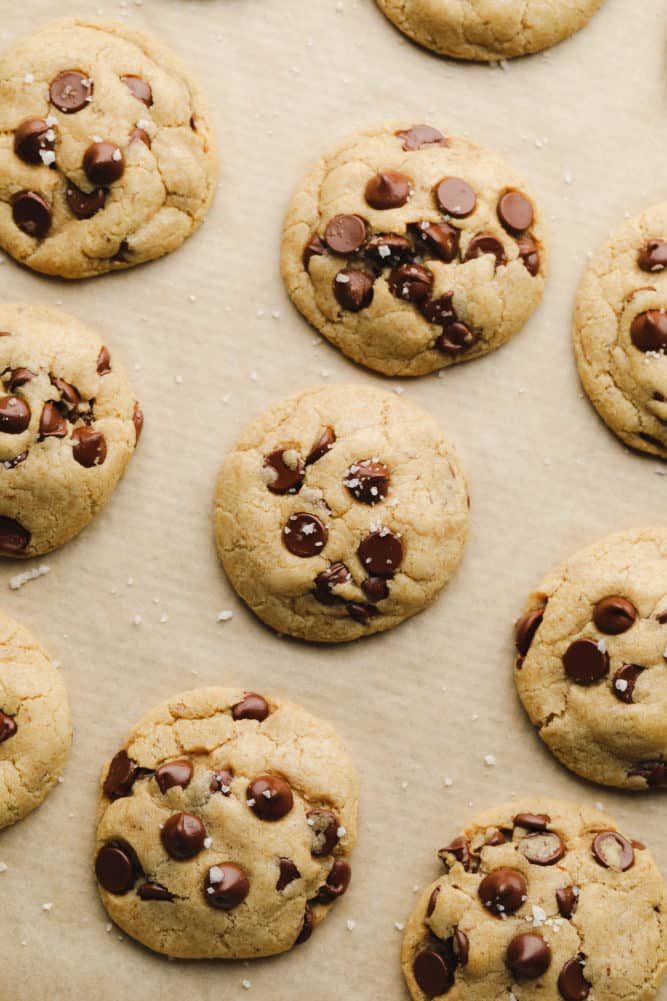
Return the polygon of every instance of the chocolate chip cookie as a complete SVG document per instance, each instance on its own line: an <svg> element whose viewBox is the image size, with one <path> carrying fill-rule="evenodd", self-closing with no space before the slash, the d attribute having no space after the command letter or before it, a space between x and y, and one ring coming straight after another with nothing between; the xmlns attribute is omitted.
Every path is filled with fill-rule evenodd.
<svg viewBox="0 0 667 1001"><path fill-rule="evenodd" d="M416 376L475 358L502 345L522 328L542 297L546 271L546 230L538 205L521 178L494 153L428 125L385 125L352 136L320 159L297 189L285 219L282 250L282 275L292 300L309 322L353 360L388 375Z"/></svg>
<svg viewBox="0 0 667 1001"><path fill-rule="evenodd" d="M667 529L655 528L616 534L605 538L580 551L552 572L530 598L515 630L517 652L515 678L520 697L538 733L563 764L584 777L606 785L641 791L667 785Z"/></svg>
<svg viewBox="0 0 667 1001"><path fill-rule="evenodd" d="M177 248L201 224L211 201L218 171L208 108L200 90L177 58L162 42L128 25L98 20L74 19L52 22L20 40L0 58L0 246L20 262L37 271L66 278L89 277L154 259Z"/></svg>
<svg viewBox="0 0 667 1001"><path fill-rule="evenodd" d="M37 640L21 625L0 612L0 830L20 820L40 805L62 775L71 744L72 732L66 689L61 675Z"/></svg>
<svg viewBox="0 0 667 1001"><path fill-rule="evenodd" d="M263 621L280 632L319 642L346 641L390 628L427 606L449 580L461 558L467 534L468 506L466 483L455 452L429 414L393 394L365 386L342 384L310 389L276 404L247 428L221 468L215 495L215 531L219 554L233 587Z"/></svg>
<svg viewBox="0 0 667 1001"><path fill-rule="evenodd" d="M83 529L107 502L134 451L143 425L143 414L117 358L92 330L66 313L39 306L0 304L0 556L14 558L41 555L63 544Z"/></svg>
<svg viewBox="0 0 667 1001"><path fill-rule="evenodd" d="M407 924L402 951L403 970L413 1001L424 1001L449 994L458 1001L514 1001L538 997L546 1001L583 1001L587 998L651 1001L667 967L666 892L664 882L646 846L621 834L613 822L598 811L555 800L539 799L502 805L485 813L439 851L446 873L424 891Z"/></svg>
<svg viewBox="0 0 667 1001"><path fill-rule="evenodd" d="M356 771L331 726L294 705L238 689L209 687L183 693L145 715L103 772L95 867L102 901L111 918L130 935L157 952L184 958L251 958L278 954L306 941L351 882L349 857L355 841L358 792Z"/></svg>
<svg viewBox="0 0 667 1001"><path fill-rule="evenodd" d="M466 60L491 61L521 56L539 51L559 43L585 26L604 0L559 0L555 3L545 0L477 0L473 3L462 0L376 0L380 9L403 33L424 47L444 55Z"/></svg>
<svg viewBox="0 0 667 1001"><path fill-rule="evenodd" d="M624 224L600 249L589 264L579 287L574 314L573 337L576 360L583 387L600 416L615 434L634 449L667 458L667 202L648 209Z"/></svg>

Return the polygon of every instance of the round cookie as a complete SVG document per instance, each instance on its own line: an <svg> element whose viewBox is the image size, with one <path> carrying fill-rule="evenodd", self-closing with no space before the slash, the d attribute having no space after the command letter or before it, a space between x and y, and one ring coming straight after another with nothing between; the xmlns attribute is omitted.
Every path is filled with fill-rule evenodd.
<svg viewBox="0 0 667 1001"><path fill-rule="evenodd" d="M540 51L561 42L585 26L604 0L521 0L475 0L474 4L466 0L376 0L380 9L404 34L424 47L440 54L466 60L492 61L521 56Z"/></svg>
<svg viewBox="0 0 667 1001"><path fill-rule="evenodd" d="M564 765L586 778L606 785L635 790L667 786L667 529L653 528L610 535L572 556L548 576L528 601L527 611L516 623L517 654L515 679L520 698L540 736Z"/></svg>
<svg viewBox="0 0 667 1001"><path fill-rule="evenodd" d="M19 821L41 804L61 776L71 744L72 734L70 715L66 691L62 677L43 648L26 629L0 612L0 829Z"/></svg>
<svg viewBox="0 0 667 1001"><path fill-rule="evenodd" d="M0 58L0 246L20 262L37 271L66 278L89 277L152 260L177 248L201 223L211 202L217 176L217 161L207 104L200 90L176 56L161 41L124 23L80 18L52 22L20 40Z"/></svg>
<svg viewBox="0 0 667 1001"><path fill-rule="evenodd" d="M130 935L157 952L180 958L252 958L277 954L305 941L352 879L349 857L356 838L358 787L356 771L331 726L297 706L233 688L210 687L182 693L144 716L104 772L97 835L96 872L103 904L114 921Z"/></svg>
<svg viewBox="0 0 667 1001"><path fill-rule="evenodd" d="M63 544L85 527L107 502L134 451L144 418L125 374L110 351L90 328L63 312L39 306L0 304L0 556L14 558L41 555Z"/></svg>
<svg viewBox="0 0 667 1001"><path fill-rule="evenodd" d="M368 129L343 141L312 168L294 195L284 223L281 263L284 281L294 303L310 323L354 361L388 375L417 376L483 355L505 343L522 328L542 297L546 271L546 230L539 208L522 179L499 156L464 139L446 136L430 125L395 124Z"/></svg>
<svg viewBox="0 0 667 1001"><path fill-rule="evenodd" d="M573 342L579 374L585 391L601 417L614 433L632 448L667 459L667 202L648 209L624 224L596 253L583 276L576 299L573 328Z"/></svg>
<svg viewBox="0 0 667 1001"><path fill-rule="evenodd" d="M282 633L320 642L342 642L391 628L428 605L449 580L461 558L467 536L468 502L465 479L455 452L429 414L396 395L366 386L342 384L310 388L275 405L248 426L221 468L215 494L215 533L219 555L232 585L252 610L267 624Z"/></svg>
<svg viewBox="0 0 667 1001"><path fill-rule="evenodd" d="M621 1001L651 1001L667 967L667 895L662 877L645 845L621 835L612 820L598 811L566 802L540 798L506 804L485 812L438 853L447 872L424 891L407 924L402 949L402 967L413 1000L422 1001L446 995L457 1001L529 1001L584 1001L587 997Z"/></svg>

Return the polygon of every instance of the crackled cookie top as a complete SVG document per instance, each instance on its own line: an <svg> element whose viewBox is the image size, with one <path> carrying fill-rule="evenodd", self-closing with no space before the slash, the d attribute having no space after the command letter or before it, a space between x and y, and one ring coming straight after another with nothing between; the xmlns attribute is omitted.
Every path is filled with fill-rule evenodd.
<svg viewBox="0 0 667 1001"><path fill-rule="evenodd" d="M583 27L602 4L603 0L376 0L379 7L402 32L423 46L444 55L467 60L489 61L520 56L539 51L559 43Z"/></svg>
<svg viewBox="0 0 667 1001"><path fill-rule="evenodd" d="M207 107L199 89L174 54L156 39L127 25L104 21L75 19L53 22L22 39L0 58L0 246L17 259L37 271L69 278L92 276L156 258L178 247L202 221L212 197L217 169Z"/></svg>
<svg viewBox="0 0 667 1001"><path fill-rule="evenodd" d="M305 941L351 882L349 857L356 839L357 774L332 727L297 706L238 689L209 687L183 693L144 716L104 771L95 867L102 900L110 916L123 930L155 951L182 958L249 958L277 954Z"/></svg>
<svg viewBox="0 0 667 1001"><path fill-rule="evenodd" d="M468 507L465 479L455 453L429 414L393 394L360 385L343 384L313 388L276 404L248 427L221 468L215 496L215 530L219 554L232 584L257 615L274 629L307 639L325 642L350 640L391 627L424 608L449 580L461 557L467 534Z"/></svg>
<svg viewBox="0 0 667 1001"><path fill-rule="evenodd" d="M612 820L598 811L555 800L536 799L502 805L485 813L439 851L446 873L426 889L407 923L402 952L403 969L412 998L418 1001L449 995L459 1001L595 1001L651 1001L667 966L665 912L667 897L663 880L646 846L619 832Z"/></svg>
<svg viewBox="0 0 667 1001"><path fill-rule="evenodd" d="M639 790L667 785L667 531L658 528L617 534L602 539L571 557L546 578L529 600L526 612L516 623L517 656L515 678L521 700L544 741L567 767L591 780L614 786Z"/></svg>
<svg viewBox="0 0 667 1001"><path fill-rule="evenodd" d="M28 557L48 552L78 533L106 503L134 451L143 423L143 414L115 354L100 340L99 336L76 319L60 311L36 306L0 304L0 557Z"/></svg>
<svg viewBox="0 0 667 1001"><path fill-rule="evenodd" d="M648 209L624 224L601 248L590 263L581 282L576 301L573 331L574 348L580 376L587 395L606 424L632 448L667 458L667 202Z"/></svg>
<svg viewBox="0 0 667 1001"><path fill-rule="evenodd" d="M396 125L367 130L346 140L316 163L295 194L285 220L282 253L283 276L290 296L307 319L350 358L370 368L392 375L419 375L484 354L506 342L522 327L542 297L546 267L545 228L535 201L521 178L494 153L425 125Z"/></svg>
<svg viewBox="0 0 667 1001"><path fill-rule="evenodd" d="M0 829L17 822L39 806L61 776L68 754L72 738L69 708L65 686L60 674L45 651L27 630L7 616L0 614Z"/></svg>

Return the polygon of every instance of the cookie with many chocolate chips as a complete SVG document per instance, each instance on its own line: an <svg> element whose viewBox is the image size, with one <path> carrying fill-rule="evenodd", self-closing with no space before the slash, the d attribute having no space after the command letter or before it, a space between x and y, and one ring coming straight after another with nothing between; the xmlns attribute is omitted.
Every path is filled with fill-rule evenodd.
<svg viewBox="0 0 667 1001"><path fill-rule="evenodd" d="M529 717L552 752L570 769L594 782L639 791L667 786L667 530L658 528L624 532L604 538L575 554L549 574L528 601L527 608L514 627L517 651L515 674L517 689Z"/></svg>
<svg viewBox="0 0 667 1001"><path fill-rule="evenodd" d="M0 615L0 829L19 821L42 803L62 775L71 744L72 732L67 694L61 674L37 640L23 627L5 615Z"/></svg>
<svg viewBox="0 0 667 1001"><path fill-rule="evenodd" d="M201 91L177 57L159 40L127 24L74 18L50 23L15 43L0 59L0 246L20 262L37 271L67 278L89 277L148 261L176 249L202 222L212 198L218 171L208 108Z"/></svg>
<svg viewBox="0 0 667 1001"><path fill-rule="evenodd" d="M543 50L564 40L585 26L604 0L558 0L557 4L542 0L477 0L473 3L456 0L376 0L380 9L404 34L424 47L443 55L465 60L492 61L522 56Z"/></svg>
<svg viewBox="0 0 667 1001"><path fill-rule="evenodd" d="M143 415L120 363L95 332L71 316L47 307L1 304L0 309L0 557L23 558L46 553L63 544L85 527L107 502L134 451L143 425Z"/></svg>
<svg viewBox="0 0 667 1001"><path fill-rule="evenodd" d="M542 297L546 272L546 230L538 205L522 179L495 154L461 138L452 137L428 125L391 124L353 135L319 160L296 191L283 225L282 274L292 300L309 322L353 360L388 375L416 376L477 357L502 345L521 329Z"/></svg>
<svg viewBox="0 0 667 1001"><path fill-rule="evenodd" d="M559 800L538 799L501 805L484 813L439 852L446 873L426 888L408 921L403 942L402 966L413 1001L429 1001L449 994L458 1001L499 1001L540 998L544 1001L582 1001L586 998L651 1001L667 968L667 892L662 878L646 846L621 834L612 820L595 810Z"/></svg>
<svg viewBox="0 0 667 1001"><path fill-rule="evenodd" d="M358 793L357 773L331 726L295 705L239 689L210 687L182 693L145 715L103 771L95 867L102 901L111 918L127 933L155 951L180 958L253 958L281 953L306 940L351 883L350 855L355 842Z"/></svg>
<svg viewBox="0 0 667 1001"><path fill-rule="evenodd" d="M587 395L608 427L631 448L667 459L667 202L652 207L627 222L603 244L586 269L578 290L573 323L573 343L579 374Z"/></svg>
<svg viewBox="0 0 667 1001"><path fill-rule="evenodd" d="M246 429L220 471L215 494L215 531L218 551L229 579L241 597L263 621L279 632L318 642L344 642L391 628L428 605L448 582L460 560L467 536L468 504L466 482L455 452L428 413L393 394L365 386L343 384L311 388L276 404Z"/></svg>

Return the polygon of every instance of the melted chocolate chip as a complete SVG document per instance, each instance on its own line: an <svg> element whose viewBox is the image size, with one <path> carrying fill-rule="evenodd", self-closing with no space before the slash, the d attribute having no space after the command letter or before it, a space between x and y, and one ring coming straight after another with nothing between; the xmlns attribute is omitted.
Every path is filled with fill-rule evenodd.
<svg viewBox="0 0 667 1001"><path fill-rule="evenodd" d="M323 429L321 434L312 447L306 459L306 466L313 464L323 458L334 445L336 438L333 428L328 426Z"/></svg>
<svg viewBox="0 0 667 1001"><path fill-rule="evenodd" d="M454 356L469 350L478 341L478 335L464 324L458 321L445 326L443 333L438 338L436 342L436 348L443 353Z"/></svg>
<svg viewBox="0 0 667 1001"><path fill-rule="evenodd" d="M248 786L246 794L246 802L259 819L271 822L281 820L291 811L294 803L292 791L288 783L278 776L263 775L254 779Z"/></svg>
<svg viewBox="0 0 667 1001"><path fill-rule="evenodd" d="M497 268L506 264L506 256L504 248L502 244L493 234L481 233L476 235L469 241L464 258L464 263L486 255L492 255L495 259L495 267Z"/></svg>
<svg viewBox="0 0 667 1001"><path fill-rule="evenodd" d="M373 237L367 244L365 250L365 256L380 268L395 267L412 258L413 254L412 246L409 240L402 236L391 234Z"/></svg>
<svg viewBox="0 0 667 1001"><path fill-rule="evenodd" d="M573 886L567 886L556 891L556 899L560 915L566 919L570 919L575 912L577 908L579 900L579 892L577 888Z"/></svg>
<svg viewBox="0 0 667 1001"><path fill-rule="evenodd" d="M247 897L250 887L248 876L242 867L234 863L226 862L212 866L208 869L204 883L204 896L208 905L216 909L228 911L238 907Z"/></svg>
<svg viewBox="0 0 667 1001"><path fill-rule="evenodd" d="M426 916L431 917L435 910L436 905L438 897L442 889L442 884L438 884L433 890L430 895L426 911Z"/></svg>
<svg viewBox="0 0 667 1001"><path fill-rule="evenodd" d="M62 112L66 114L76 113L86 107L92 98L93 88L93 82L79 70L67 70L60 73L50 84L50 101Z"/></svg>
<svg viewBox="0 0 667 1001"><path fill-rule="evenodd" d="M527 884L522 874L516 870L504 867L494 870L482 879L478 891L481 902L490 912L497 916L503 916L515 913L521 907L525 900L527 891Z"/></svg>
<svg viewBox="0 0 667 1001"><path fill-rule="evenodd" d="M111 842L100 849L96 857L95 870L98 881L106 891L115 895L123 895L127 893L133 888L139 869L135 854L129 845L123 842Z"/></svg>
<svg viewBox="0 0 667 1001"><path fill-rule="evenodd" d="M151 141L150 137L146 131L136 125L130 132L128 138L130 143L141 141L150 149L151 147Z"/></svg>
<svg viewBox="0 0 667 1001"><path fill-rule="evenodd" d="M514 825L535 832L542 832L546 830L551 818L547 815L540 815L528 813L522 813L514 816Z"/></svg>
<svg viewBox="0 0 667 1001"><path fill-rule="evenodd" d="M356 602L350 602L346 608L347 614L353 619L363 625L366 625L370 620L379 614L378 610L373 606Z"/></svg>
<svg viewBox="0 0 667 1001"><path fill-rule="evenodd" d="M330 855L339 840L339 824L338 819L331 811L323 809L317 809L307 813L307 821L311 831L311 854L316 857Z"/></svg>
<svg viewBox="0 0 667 1001"><path fill-rule="evenodd" d="M147 81L136 75L129 74L120 77L121 81L130 91L132 95L148 107L152 107L153 101L152 90Z"/></svg>
<svg viewBox="0 0 667 1001"><path fill-rule="evenodd" d="M18 388L32 381L36 376L33 372L26 368L19 367L9 372L9 377L6 384L8 388L12 393Z"/></svg>
<svg viewBox="0 0 667 1001"><path fill-rule="evenodd" d="M341 562L336 562L316 576L314 586L314 597L323 604L330 604L338 602L342 600L339 596L334 593L334 587L347 583L352 580L352 576L346 565Z"/></svg>
<svg viewBox="0 0 667 1001"><path fill-rule="evenodd" d="M202 821L196 816L184 812L180 812L170 816L163 826L161 832L161 839L164 849L171 858L181 862L194 857L203 849L206 836L206 830Z"/></svg>
<svg viewBox="0 0 667 1001"><path fill-rule="evenodd" d="M540 258L538 246L534 240L529 236L525 236L517 239L517 246L520 258L531 276L535 277L539 273L540 265Z"/></svg>
<svg viewBox="0 0 667 1001"><path fill-rule="evenodd" d="M376 175L369 180L365 189L365 199L370 206L378 210L385 210L402 207L408 200L411 188L410 180L407 176L392 170L387 170Z"/></svg>
<svg viewBox="0 0 667 1001"><path fill-rule="evenodd" d="M499 201L497 210L498 218L505 229L513 235L520 235L532 225L534 217L532 204L523 194L517 191L511 190L505 193Z"/></svg>
<svg viewBox="0 0 667 1001"><path fill-rule="evenodd" d="M302 485L305 471L302 459L294 448L276 450L266 456L264 462L264 468L270 470L266 483L268 489L274 494L298 493Z"/></svg>
<svg viewBox="0 0 667 1001"><path fill-rule="evenodd" d="M303 251L302 258L304 268L307 270L311 259L315 256L322 256L326 255L327 251L326 247L318 235L314 234L306 244Z"/></svg>
<svg viewBox="0 0 667 1001"><path fill-rule="evenodd" d="M429 998L438 997L448 992L454 983L454 976L453 963L441 952L428 948L418 953L414 960L412 968L413 975L420 990Z"/></svg>
<svg viewBox="0 0 667 1001"><path fill-rule="evenodd" d="M42 153L52 153L54 146L54 132L47 122L40 118L27 118L15 129L14 140L14 152L24 162L31 165L41 165L48 162L49 157L43 158Z"/></svg>
<svg viewBox="0 0 667 1001"><path fill-rule="evenodd" d="M596 862L603 867L622 872L628 870L634 863L634 850L631 843L618 832L606 831L598 834L593 841L592 850Z"/></svg>
<svg viewBox="0 0 667 1001"><path fill-rule="evenodd" d="M135 402L133 412L133 422L135 430L135 447L141 436L144 424L144 414L140 407L138 402Z"/></svg>
<svg viewBox="0 0 667 1001"><path fill-rule="evenodd" d="M378 602L385 599L389 596L389 587L386 579L379 577L369 577L361 582L361 587L368 599L373 602Z"/></svg>
<svg viewBox="0 0 667 1001"><path fill-rule="evenodd" d="M584 977L583 967L585 958L581 953L579 956L566 962L562 968L558 978L558 989L565 1001L585 1001L590 991L591 985Z"/></svg>
<svg viewBox="0 0 667 1001"><path fill-rule="evenodd" d="M593 616L595 624L600 631L606 634L615 635L626 632L634 623L637 616L637 612L633 604L625 598L618 596L610 596L599 601L595 606Z"/></svg>
<svg viewBox="0 0 667 1001"><path fill-rule="evenodd" d="M101 141L91 144L86 150L83 160L83 169L90 183L96 186L107 186L120 179L124 171L125 164L123 155L119 147L110 142Z"/></svg>
<svg viewBox="0 0 667 1001"><path fill-rule="evenodd" d="M170 788L177 787L184 789L190 784L194 771L192 763L184 758L161 765L155 772L155 778L161 792L165 794Z"/></svg>
<svg viewBox="0 0 667 1001"><path fill-rule="evenodd" d="M13 737L16 733L18 728L14 718L0 710L0 744Z"/></svg>
<svg viewBox="0 0 667 1001"><path fill-rule="evenodd" d="M445 866L449 867L447 856L452 855L463 867L466 871L470 871L472 856L468 840L463 836L459 836L452 841L449 845L439 850L438 855Z"/></svg>
<svg viewBox="0 0 667 1001"><path fill-rule="evenodd" d="M444 327L448 327L456 323L458 318L453 306L453 292L448 292L434 299L430 299L422 304L420 308L423 315L428 322Z"/></svg>
<svg viewBox="0 0 667 1001"><path fill-rule="evenodd" d="M40 420L39 429L39 439L42 440L49 437L64 438L67 434L67 425L66 420L63 416L55 403L51 402L46 402L43 408Z"/></svg>
<svg viewBox="0 0 667 1001"><path fill-rule="evenodd" d="M355 499L366 504L373 505L385 499L388 493L390 480L388 467L383 463L375 459L365 459L352 464L345 473L344 484Z"/></svg>
<svg viewBox="0 0 667 1001"><path fill-rule="evenodd" d="M50 381L59 392L62 398L70 410L75 410L78 406L80 402L80 396L76 388L62 379L52 376Z"/></svg>
<svg viewBox="0 0 667 1001"><path fill-rule="evenodd" d="M332 252L343 255L351 254L359 250L366 238L367 232L366 224L362 218L356 215L341 214L332 218L326 226L324 238L328 247Z"/></svg>
<svg viewBox="0 0 667 1001"><path fill-rule="evenodd" d="M637 349L643 352L663 352L667 350L667 312L657 309L653 309L637 315L632 322L630 329L632 343Z"/></svg>
<svg viewBox="0 0 667 1001"><path fill-rule="evenodd" d="M545 609L545 605L525 613L517 622L515 628L515 641L518 652L524 657L528 654L531 645L537 631L543 620Z"/></svg>
<svg viewBox="0 0 667 1001"><path fill-rule="evenodd" d="M646 245L640 252L638 258L638 264L641 269L647 272L659 272L667 268L667 240L661 239L654 239L649 241Z"/></svg>
<svg viewBox="0 0 667 1001"><path fill-rule="evenodd" d="M368 535L360 544L357 551L364 570L372 576L392 577L400 565L404 556L403 545L399 537L388 529L383 528Z"/></svg>
<svg viewBox="0 0 667 1001"><path fill-rule="evenodd" d="M99 375L103 375L110 374L111 370L111 363L110 354L106 346L102 346L99 353L96 366L96 370Z"/></svg>
<svg viewBox="0 0 667 1001"><path fill-rule="evenodd" d="M75 461L85 468L90 468L103 464L107 455L106 439L102 433L91 428L83 426L77 428L72 432L73 454Z"/></svg>
<svg viewBox="0 0 667 1001"><path fill-rule="evenodd" d="M635 686L639 677L644 670L642 666L630 664L625 664L615 672L612 685L612 689L615 696L622 702L629 704L633 704L633 695Z"/></svg>
<svg viewBox="0 0 667 1001"><path fill-rule="evenodd" d="M314 916L311 907L307 904L305 909L303 923L300 932L295 941L295 945L299 945L304 943L311 937L314 927Z"/></svg>
<svg viewBox="0 0 667 1001"><path fill-rule="evenodd" d="M0 516L0 551L6 555L19 555L26 549L30 542L31 538L31 533L26 529L16 520L5 516Z"/></svg>
<svg viewBox="0 0 667 1001"><path fill-rule="evenodd" d="M499 829L495 829L489 834L488 834L484 842L484 847L489 846L493 847L505 844L510 838L505 833L505 832Z"/></svg>
<svg viewBox="0 0 667 1001"><path fill-rule="evenodd" d="M336 300L342 308L350 312L358 312L366 308L372 303L374 296L374 277L367 272L348 268L338 272L334 279L333 289Z"/></svg>
<svg viewBox="0 0 667 1001"><path fill-rule="evenodd" d="M220 792L223 796L228 797L231 795L231 786L234 775L233 771L229 768L225 768L212 772L209 785L210 793L215 793Z"/></svg>
<svg viewBox="0 0 667 1001"><path fill-rule="evenodd" d="M420 124L396 133L397 137L403 140L403 151L417 151L428 145L437 145L448 146L448 140L436 129L428 125Z"/></svg>
<svg viewBox="0 0 667 1001"><path fill-rule="evenodd" d="M11 197L12 214L15 225L26 234L36 239L43 239L50 229L52 221L52 214L50 206L40 195L32 191L22 191Z"/></svg>
<svg viewBox="0 0 667 1001"><path fill-rule="evenodd" d="M302 512L293 514L289 517L282 533L283 541L286 547L292 554L301 558L310 558L321 553L328 540L328 530L322 521L316 516Z"/></svg>
<svg viewBox="0 0 667 1001"><path fill-rule="evenodd" d="M415 223L411 228L416 235L418 240L426 244L427 252L437 258L446 262L451 262L457 257L460 237L460 231L446 222L435 224L426 222Z"/></svg>
<svg viewBox="0 0 667 1001"><path fill-rule="evenodd" d="M474 191L468 183L462 179L454 177L449 177L440 181L435 188L435 195L438 206L443 213L458 219L468 217L476 208L476 196Z"/></svg>
<svg viewBox="0 0 667 1001"><path fill-rule="evenodd" d="M642 777L650 788L659 787L665 784L667 777L667 765L663 760L641 762L628 772L628 777Z"/></svg>
<svg viewBox="0 0 667 1001"><path fill-rule="evenodd" d="M89 219L104 207L106 199L106 191L102 188L97 188L89 193L82 191L71 182L68 182L65 192L65 199L68 206L73 215L80 220Z"/></svg>
<svg viewBox="0 0 667 1001"><path fill-rule="evenodd" d="M341 859L335 860L323 886L319 888L316 899L318 903L326 905L330 903L335 899L345 894L351 881L351 868L347 862Z"/></svg>
<svg viewBox="0 0 667 1001"><path fill-rule="evenodd" d="M290 858L279 858L279 876L276 885L276 890L280 892L293 882L301 878L301 874L295 863Z"/></svg>
<svg viewBox="0 0 667 1001"><path fill-rule="evenodd" d="M542 936L534 932L527 932L515 936L510 943L506 952L506 964L516 977L524 979L536 979L542 976L550 966L551 960L551 948Z"/></svg>
<svg viewBox="0 0 667 1001"><path fill-rule="evenodd" d="M0 433L9 434L19 434L25 431L28 427L30 422L31 412L29 407L26 401L19 397L12 395L0 398Z"/></svg>
<svg viewBox="0 0 667 1001"><path fill-rule="evenodd" d="M601 648L600 644L593 639L586 638L577 640L570 644L563 657L563 663L565 671L569 678L577 684L584 686L594 684L609 673L609 656L605 648Z"/></svg>
<svg viewBox="0 0 667 1001"><path fill-rule="evenodd" d="M559 835L554 832L543 831L530 834L519 841L519 850L530 863L541 866L550 866L556 864L565 855L565 846Z"/></svg>
<svg viewBox="0 0 667 1001"><path fill-rule="evenodd" d="M167 902L172 902L176 897L167 888L160 884L151 882L147 882L138 887L137 893L142 901Z"/></svg>
<svg viewBox="0 0 667 1001"><path fill-rule="evenodd" d="M247 719L255 720L262 723L270 714L270 709L269 705L264 697L256 693L249 692L244 695L243 700L232 707L232 716L235 721Z"/></svg>
<svg viewBox="0 0 667 1001"><path fill-rule="evenodd" d="M394 268L389 275L388 283L390 292L397 298L419 305L428 299L433 285L433 274L429 269L419 264L407 263Z"/></svg>

